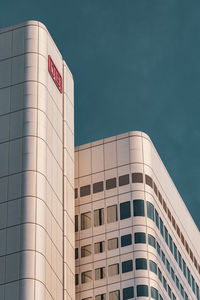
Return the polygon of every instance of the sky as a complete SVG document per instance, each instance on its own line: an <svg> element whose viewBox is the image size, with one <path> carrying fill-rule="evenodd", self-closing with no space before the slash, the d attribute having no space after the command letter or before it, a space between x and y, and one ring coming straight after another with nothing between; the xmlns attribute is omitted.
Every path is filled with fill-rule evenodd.
<svg viewBox="0 0 200 300"><path fill-rule="evenodd" d="M42 0L7 0L2 0L0 14L0 27L4 27L30 20L37 20L42 22L46 25L74 76L75 88L75 141L77 145L133 130L145 131L151 138L169 173L200 230L200 198L199 191L200 169L200 27L200 1L176 0Z"/></svg>

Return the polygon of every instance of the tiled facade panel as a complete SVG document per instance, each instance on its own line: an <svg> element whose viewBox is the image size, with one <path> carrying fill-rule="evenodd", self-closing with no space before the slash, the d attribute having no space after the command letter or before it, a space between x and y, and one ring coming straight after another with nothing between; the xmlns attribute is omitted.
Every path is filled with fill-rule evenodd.
<svg viewBox="0 0 200 300"><path fill-rule="evenodd" d="M200 285L198 269L188 254L170 220L173 215L186 240L196 242L184 228L184 222L181 212L182 206L184 211L185 207L148 136L140 132L131 132L125 134L77 147L75 153L75 218L76 222L75 229L76 249L75 253L76 275L76 298L81 300L89 298L97 300L110 299L127 299L131 298L138 299L164 299L198 299L198 289ZM181 263L185 262L194 280L195 286L188 283L188 279L184 274L183 267L179 262L178 254L181 254ZM191 242L190 246L198 262L200 262L199 254ZM177 200L180 204L179 210L173 208L173 204ZM98 192L93 191L98 182L102 184ZM194 224L191 220L190 225L196 234L197 230ZM159 194L163 197L163 205L160 201ZM160 231L163 225L163 237ZM132 291L127 297L126 291ZM175 197L169 197L174 192ZM190 218L188 211L186 218ZM164 202L167 208L165 212ZM177 250L177 260L175 255Z"/></svg>
<svg viewBox="0 0 200 300"><path fill-rule="evenodd" d="M0 286L0 299L33 300L64 300L63 287L72 299L74 299L74 271L72 263L66 260L63 266L64 246L68 240L73 250L67 254L67 258L74 251L73 238L74 227L72 214L74 210L73 173L69 168L73 169L73 78L45 27L40 23L33 21L0 31L0 124L2 129L0 135L0 213L2 217L0 221L0 263L1 267ZM64 93L60 93L48 72L48 56L50 54L63 79ZM64 130L68 133L64 146ZM69 215L66 224L64 230L64 219ZM65 216L62 210L65 206ZM68 286L64 281L69 281ZM70 114L70 118L68 108L70 106ZM68 266L67 275L65 275Z"/></svg>

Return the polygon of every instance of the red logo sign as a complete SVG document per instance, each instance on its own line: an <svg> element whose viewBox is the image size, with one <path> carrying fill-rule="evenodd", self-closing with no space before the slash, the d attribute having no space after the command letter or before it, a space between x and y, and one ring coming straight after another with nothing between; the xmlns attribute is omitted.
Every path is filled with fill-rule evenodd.
<svg viewBox="0 0 200 300"><path fill-rule="evenodd" d="M60 91L61 94L62 92L62 78L53 61L50 55L48 55L48 70L59 91Z"/></svg>

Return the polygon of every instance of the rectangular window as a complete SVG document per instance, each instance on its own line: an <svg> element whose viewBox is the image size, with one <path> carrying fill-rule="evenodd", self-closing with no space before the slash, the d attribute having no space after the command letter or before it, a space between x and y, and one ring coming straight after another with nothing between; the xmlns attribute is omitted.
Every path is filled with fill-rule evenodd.
<svg viewBox="0 0 200 300"><path fill-rule="evenodd" d="M147 207L147 217L154 221L154 208L153 204L147 201L146 203Z"/></svg>
<svg viewBox="0 0 200 300"><path fill-rule="evenodd" d="M182 260L183 266L183 273L186 279L186 264L184 260Z"/></svg>
<svg viewBox="0 0 200 300"><path fill-rule="evenodd" d="M148 286L146 285L137 285L137 297L148 297Z"/></svg>
<svg viewBox="0 0 200 300"><path fill-rule="evenodd" d="M143 183L143 174L141 173L132 173L132 183Z"/></svg>
<svg viewBox="0 0 200 300"><path fill-rule="evenodd" d="M155 219L157 228L159 229L159 216L157 210L155 210Z"/></svg>
<svg viewBox="0 0 200 300"><path fill-rule="evenodd" d="M108 242L108 250L111 250L119 248L118 247L118 238L112 238L114 239L109 239Z"/></svg>
<svg viewBox="0 0 200 300"><path fill-rule="evenodd" d="M95 226L100 226L104 224L104 208L99 209L95 210L94 211L94 226L97 227Z"/></svg>
<svg viewBox="0 0 200 300"><path fill-rule="evenodd" d="M147 259L143 258L138 258L135 260L136 270L147 270Z"/></svg>
<svg viewBox="0 0 200 300"><path fill-rule="evenodd" d="M78 248L75 248L75 259L78 259Z"/></svg>
<svg viewBox="0 0 200 300"><path fill-rule="evenodd" d="M132 244L132 235L130 234L122 236L121 237L121 247L123 247L128 246Z"/></svg>
<svg viewBox="0 0 200 300"><path fill-rule="evenodd" d="M114 222L118 220L117 207L117 205L115 205L107 207L107 222L110 223Z"/></svg>
<svg viewBox="0 0 200 300"><path fill-rule="evenodd" d="M144 200L133 200L133 208L134 216L145 216L144 209Z"/></svg>
<svg viewBox="0 0 200 300"><path fill-rule="evenodd" d="M81 230L89 229L91 226L91 212L88 212L81 214Z"/></svg>
<svg viewBox="0 0 200 300"><path fill-rule="evenodd" d="M105 267L103 267L95 269L95 280L99 280L104 278L105 276Z"/></svg>
<svg viewBox="0 0 200 300"><path fill-rule="evenodd" d="M163 251L161 251L162 255L162 260L165 265L165 255Z"/></svg>
<svg viewBox="0 0 200 300"><path fill-rule="evenodd" d="M78 232L78 215L75 215L75 232Z"/></svg>
<svg viewBox="0 0 200 300"><path fill-rule="evenodd" d="M152 287L151 288L151 298L157 300L158 300L158 290L156 288Z"/></svg>
<svg viewBox="0 0 200 300"><path fill-rule="evenodd" d="M158 267L158 276L160 281L162 282L162 273L160 269Z"/></svg>
<svg viewBox="0 0 200 300"><path fill-rule="evenodd" d="M116 291L109 292L109 300L120 300L120 291L118 290Z"/></svg>
<svg viewBox="0 0 200 300"><path fill-rule="evenodd" d="M117 263L118 264L109 265L108 268L108 276L114 276L119 274L119 264Z"/></svg>
<svg viewBox="0 0 200 300"><path fill-rule="evenodd" d="M185 300L188 300L188 296L186 292L185 293Z"/></svg>
<svg viewBox="0 0 200 300"><path fill-rule="evenodd" d="M131 260L126 261L122 262L122 273L124 273L129 272L133 270L133 261Z"/></svg>
<svg viewBox="0 0 200 300"><path fill-rule="evenodd" d="M74 193L75 199L79 198L78 197L78 188L75 188Z"/></svg>
<svg viewBox="0 0 200 300"><path fill-rule="evenodd" d="M200 298L199 287L197 283L196 284L196 290L197 300L200 300Z"/></svg>
<svg viewBox="0 0 200 300"><path fill-rule="evenodd" d="M130 205L130 201L128 201L126 202L120 203L120 220L127 219L125 218L130 218L131 216Z"/></svg>
<svg viewBox="0 0 200 300"><path fill-rule="evenodd" d="M155 239L152 235L148 234L148 244L153 247L156 248L156 243Z"/></svg>
<svg viewBox="0 0 200 300"><path fill-rule="evenodd" d="M187 277L189 285L191 286L191 276L189 268L187 268Z"/></svg>
<svg viewBox="0 0 200 300"><path fill-rule="evenodd" d="M178 261L180 269L182 270L182 258L180 252L178 250Z"/></svg>
<svg viewBox="0 0 200 300"><path fill-rule="evenodd" d="M191 274L192 282L192 289L195 295L195 281L193 276Z"/></svg>
<svg viewBox="0 0 200 300"><path fill-rule="evenodd" d="M168 293L170 300L171 298L171 289L169 285L168 286Z"/></svg>
<svg viewBox="0 0 200 300"><path fill-rule="evenodd" d="M139 232L135 233L134 237L135 241L135 244L141 243L145 244L146 242L146 234L143 232Z"/></svg>
<svg viewBox="0 0 200 300"><path fill-rule="evenodd" d="M81 257L86 257L91 255L91 245L84 245L86 246L82 246L81 249Z"/></svg>
<svg viewBox="0 0 200 300"><path fill-rule="evenodd" d="M168 246L168 231L166 227L164 225L165 233L165 241Z"/></svg>
<svg viewBox="0 0 200 300"><path fill-rule="evenodd" d="M170 264L168 260L166 258L166 264L168 272L170 273Z"/></svg>
<svg viewBox="0 0 200 300"><path fill-rule="evenodd" d="M150 186L151 187L153 187L153 181L151 177L147 175L145 175L145 180L146 184Z"/></svg>
<svg viewBox="0 0 200 300"><path fill-rule="evenodd" d="M182 285L180 283L180 289L182 297L184 297L184 290Z"/></svg>
<svg viewBox="0 0 200 300"><path fill-rule="evenodd" d="M176 261L178 261L177 254L177 248L175 242L174 245L174 257Z"/></svg>
<svg viewBox="0 0 200 300"><path fill-rule="evenodd" d="M154 182L154 191L157 196L158 190L156 184Z"/></svg>
<svg viewBox="0 0 200 300"><path fill-rule="evenodd" d="M161 256L161 252L159 243L157 241L157 252L159 255L160 256Z"/></svg>
<svg viewBox="0 0 200 300"><path fill-rule="evenodd" d="M163 223L162 219L160 217L160 232L163 237L164 237Z"/></svg>
<svg viewBox="0 0 200 300"><path fill-rule="evenodd" d="M79 283L79 274L75 274L75 285L78 285Z"/></svg>
<svg viewBox="0 0 200 300"><path fill-rule="evenodd" d="M179 280L177 276L175 276L176 281L175 279L176 283L176 285L179 290Z"/></svg>
<svg viewBox="0 0 200 300"><path fill-rule="evenodd" d="M92 271L85 271L87 272L82 272L81 275L81 282L82 284L85 283L92 281Z"/></svg>
<svg viewBox="0 0 200 300"><path fill-rule="evenodd" d="M165 289L166 291L167 289L167 285L165 277L163 275L163 285Z"/></svg>
<svg viewBox="0 0 200 300"><path fill-rule="evenodd" d="M129 174L124 175L120 176L119 177L119 186L123 186L129 184Z"/></svg>
<svg viewBox="0 0 200 300"><path fill-rule="evenodd" d="M95 300L106 300L106 294L99 294L101 295L96 295L95 298Z"/></svg>
<svg viewBox="0 0 200 300"><path fill-rule="evenodd" d="M98 193L103 191L103 181L99 182L97 182L93 184L93 194Z"/></svg>
<svg viewBox="0 0 200 300"><path fill-rule="evenodd" d="M90 185L88 185L80 187L80 197L82 197L90 195L91 193Z"/></svg>
<svg viewBox="0 0 200 300"><path fill-rule="evenodd" d="M176 300L176 298L174 294L172 294L172 300Z"/></svg>
<svg viewBox="0 0 200 300"><path fill-rule="evenodd" d="M169 234L169 245L171 253L173 254L173 245L172 238Z"/></svg>
<svg viewBox="0 0 200 300"><path fill-rule="evenodd" d="M126 287L128 288L124 288L123 291L123 300L131 299L134 298L134 288L132 287Z"/></svg>
<svg viewBox="0 0 200 300"><path fill-rule="evenodd" d="M149 267L150 271L156 274L157 274L157 264L151 260L149 260Z"/></svg>
<svg viewBox="0 0 200 300"><path fill-rule="evenodd" d="M99 241L101 242L96 242L94 245L94 253L96 254L101 253L105 251L105 242L103 241Z"/></svg>
<svg viewBox="0 0 200 300"><path fill-rule="evenodd" d="M175 280L175 274L173 268L171 268L171 276L173 280L174 282Z"/></svg>
<svg viewBox="0 0 200 300"><path fill-rule="evenodd" d="M116 188L116 178L112 178L107 180L106 181L106 190L110 190L111 189Z"/></svg>

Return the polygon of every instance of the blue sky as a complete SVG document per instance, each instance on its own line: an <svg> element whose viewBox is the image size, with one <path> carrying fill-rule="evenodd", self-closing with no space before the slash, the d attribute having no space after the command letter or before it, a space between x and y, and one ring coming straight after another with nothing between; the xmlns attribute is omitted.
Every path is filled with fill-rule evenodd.
<svg viewBox="0 0 200 300"><path fill-rule="evenodd" d="M181 0L77 0L40 1L20 0L18 1L8 1L1 4L0 21L0 27L5 27L32 19L45 23L73 74L75 82L75 117L76 145L85 143L131 130L140 130L146 132L151 138L196 223L200 229L200 197L198 189L200 174L200 68L200 2L196 0L191 1Z"/></svg>

